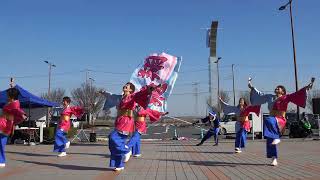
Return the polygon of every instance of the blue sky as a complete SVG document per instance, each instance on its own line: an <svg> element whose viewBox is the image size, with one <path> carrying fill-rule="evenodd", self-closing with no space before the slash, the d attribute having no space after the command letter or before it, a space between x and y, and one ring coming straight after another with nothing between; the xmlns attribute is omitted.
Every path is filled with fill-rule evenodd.
<svg viewBox="0 0 320 180"><path fill-rule="evenodd" d="M272 90L276 84L284 84L290 92L294 89L294 76L289 15L289 11L277 11L279 7L288 0L271 0L267 1L247 0L240 1L234 0L164 0L160 1L146 0L126 1L80 0L56 1L32 0L25 1L9 0L1 0L0 7L0 89L8 88L8 76L16 76L16 82L37 95L48 90L48 67L42 60L52 61L57 67L53 69L52 88L64 88L68 91L78 86L85 81L85 74L84 69L91 69L90 76L95 79L94 84L119 94L123 83L128 81L135 67L150 53L166 51L171 54L183 57L183 62L178 80L172 96L169 100L169 110L178 115L186 115L194 113L194 100L192 82L199 82L200 91L199 112L205 112L204 102L208 95L208 60L209 51L206 47L206 33L203 28L210 27L211 20L219 20L217 54L222 57L221 64L221 88L228 91L232 89L231 72L231 64L235 64L236 84L236 90L247 90L246 84L248 76L252 76L257 87L266 91ZM300 87L313 75L319 80L319 50L320 34L319 13L320 1L315 0L301 1L294 0L293 9L295 28L299 83Z"/></svg>

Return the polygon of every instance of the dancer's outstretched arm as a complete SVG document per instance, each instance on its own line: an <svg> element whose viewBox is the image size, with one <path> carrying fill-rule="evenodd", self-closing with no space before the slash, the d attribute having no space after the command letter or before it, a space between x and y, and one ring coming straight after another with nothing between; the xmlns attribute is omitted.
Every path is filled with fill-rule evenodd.
<svg viewBox="0 0 320 180"><path fill-rule="evenodd" d="M260 105L266 103L271 100L272 100L273 96L272 94L265 94L261 92L256 88L252 85L251 81L251 77L250 79L249 77L248 86L250 89L250 101L252 105Z"/></svg>
<svg viewBox="0 0 320 180"><path fill-rule="evenodd" d="M221 97L219 97L219 99L221 103L224 114L237 113L241 112L240 111L238 106L232 106L223 101Z"/></svg>
<svg viewBox="0 0 320 180"><path fill-rule="evenodd" d="M312 89L313 85L315 79L313 78L312 78L310 83L306 86L299 90L293 93L289 94L286 96L286 100L299 106L304 108L306 106L307 92L308 90Z"/></svg>

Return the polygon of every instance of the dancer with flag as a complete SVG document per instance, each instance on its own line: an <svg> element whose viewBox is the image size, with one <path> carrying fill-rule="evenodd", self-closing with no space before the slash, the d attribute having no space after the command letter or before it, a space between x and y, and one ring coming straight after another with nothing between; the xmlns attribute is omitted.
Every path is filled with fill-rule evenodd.
<svg viewBox="0 0 320 180"><path fill-rule="evenodd" d="M141 156L140 143L140 138L141 134L145 134L147 130L146 117L149 116L151 122L154 122L160 119L161 114L160 113L156 111L152 111L149 109L146 110L138 104L136 104L136 107L134 111L136 115L135 122L134 120L135 131L132 135L129 142L128 141L127 149L129 149L130 148L128 146L132 147L132 153L134 157L138 157ZM104 110L109 110L114 107L119 105L119 103L121 100L122 95L118 95L105 91L99 91L100 94L102 94L106 97L106 101L104 105ZM130 149L129 151L130 154L126 154L124 161L126 163L129 159L131 154Z"/></svg>
<svg viewBox="0 0 320 180"><path fill-rule="evenodd" d="M124 164L125 156L130 150L126 143L129 133L132 133L134 129L133 111L135 108L136 104L138 104L146 109L150 94L158 87L161 87L161 84L155 87L151 86L145 86L135 93L135 85L129 82L124 85L123 90L123 94L119 104L117 107L118 112L117 117L115 123L115 129L108 135L109 141L109 149L111 154L109 166L113 168L116 171L120 171L124 169Z"/></svg>
<svg viewBox="0 0 320 180"><path fill-rule="evenodd" d="M272 166L278 166L277 160L278 156L277 149L277 144L280 143L280 138L282 134L285 129L286 124L286 120L285 116L289 102L293 103L301 107L305 107L306 103L307 95L307 91L311 89L313 85L315 79L313 78L311 79L311 83L296 92L290 94L286 94L286 90L284 86L280 85L277 86L274 91L275 95L271 94L265 94L256 89L251 83L251 78L249 78L248 85L251 91L250 94L250 100L253 105L260 105L266 103L268 104L268 108L270 112L270 116L264 120L264 137L267 139L266 142L267 158L272 158Z"/></svg>
<svg viewBox="0 0 320 180"><path fill-rule="evenodd" d="M67 134L70 129L71 125L71 123L70 119L72 115L74 115L78 118L80 118L84 113L84 111L82 107L75 106L73 107L70 106L71 101L71 97L65 96L67 97L63 97L63 102L62 100L63 106L63 110L61 113L60 119L57 128L55 136L54 150L52 151L57 152L59 152L58 157L63 157L67 155L66 151L70 146L70 141L66 138Z"/></svg>
<svg viewBox="0 0 320 180"><path fill-rule="evenodd" d="M167 114L166 110L167 108L167 100L170 95L172 91L177 78L181 63L181 59L171 55L164 53L159 54L154 54L147 57L144 61L142 65L138 66L132 75L130 80L138 89L143 86L148 85L155 87L156 85L161 83L162 86L154 90L151 95L147 109L140 107L137 110L137 118L135 122L136 131L135 131L127 145L130 148L132 148L132 153L130 150L126 155L125 162L127 162L132 154L136 157L141 156L140 144L141 138L141 134L146 133L146 117L148 116L151 122L155 122L159 120L162 116Z"/></svg>
<svg viewBox="0 0 320 180"><path fill-rule="evenodd" d="M241 148L245 148L247 136L247 133L250 132L251 126L248 116L251 112L256 114L258 117L260 113L260 105L256 106L248 106L244 98L240 98L238 106L232 106L228 104L221 99L221 97L219 97L222 107L224 114L229 114L233 113L237 116L237 121L235 126L236 130L235 129L236 134L235 145L235 152L238 153L242 153Z"/></svg>

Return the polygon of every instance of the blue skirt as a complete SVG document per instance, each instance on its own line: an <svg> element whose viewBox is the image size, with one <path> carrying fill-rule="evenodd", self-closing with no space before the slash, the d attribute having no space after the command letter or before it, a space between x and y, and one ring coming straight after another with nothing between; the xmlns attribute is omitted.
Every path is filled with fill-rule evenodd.
<svg viewBox="0 0 320 180"><path fill-rule="evenodd" d="M68 134L60 129L58 129L56 130L55 139L54 148L54 152L65 152L66 150L65 151L65 146L68 141L67 137L66 137L67 135Z"/></svg>
<svg viewBox="0 0 320 180"><path fill-rule="evenodd" d="M267 117L266 117L264 121L264 137L266 138L279 139L281 134L278 126L277 119L275 117L271 116Z"/></svg>

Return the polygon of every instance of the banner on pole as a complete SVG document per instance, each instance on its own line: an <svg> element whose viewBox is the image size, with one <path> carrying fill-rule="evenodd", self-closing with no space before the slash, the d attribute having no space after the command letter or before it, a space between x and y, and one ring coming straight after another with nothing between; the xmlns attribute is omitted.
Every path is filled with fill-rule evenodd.
<svg viewBox="0 0 320 180"><path fill-rule="evenodd" d="M137 67L133 73L131 77L130 82L134 84L137 90L141 90L140 89L147 85L156 86L162 84L161 88L157 88L152 94L148 106L149 109L154 110L160 112L166 112L167 106L167 100L170 95L171 94L177 78L181 63L182 59L165 53L159 54L153 54L145 59L142 64Z"/></svg>

